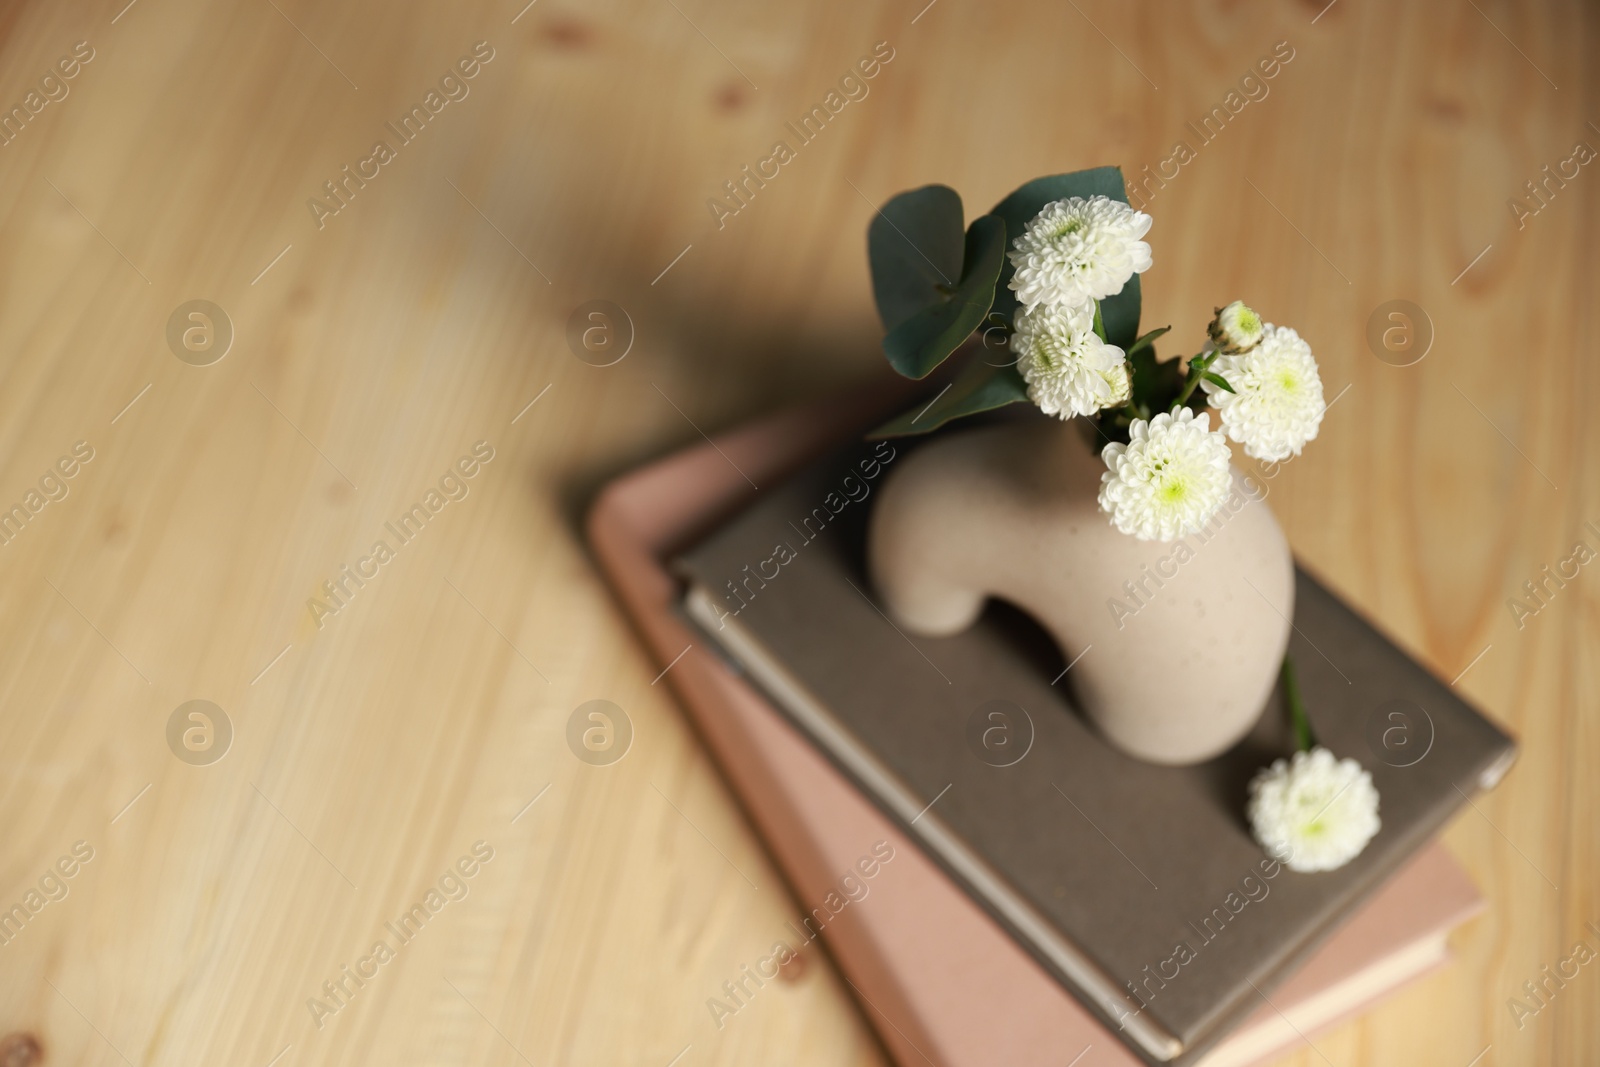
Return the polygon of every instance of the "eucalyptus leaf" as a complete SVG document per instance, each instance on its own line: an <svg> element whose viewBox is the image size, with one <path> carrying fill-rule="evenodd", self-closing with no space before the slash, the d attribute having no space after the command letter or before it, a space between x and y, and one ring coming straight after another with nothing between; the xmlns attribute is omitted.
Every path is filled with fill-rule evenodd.
<svg viewBox="0 0 1600 1067"><path fill-rule="evenodd" d="M995 283L1003 262L1006 243L1004 222L992 215L976 218L967 233L964 244L964 266L959 283L946 292L939 292L937 302L915 313L888 331L883 341L883 348L892 366L902 375L919 379L925 377L961 345L983 321L993 301Z"/></svg>
<svg viewBox="0 0 1600 1067"><path fill-rule="evenodd" d="M955 287L963 272L963 206L958 193L944 185L930 185L893 196L874 216L868 228L868 252L875 300L885 329L890 331L917 313L939 302L945 291Z"/></svg>
<svg viewBox="0 0 1600 1067"><path fill-rule="evenodd" d="M1049 203L1074 196L1086 198L1101 195L1127 203L1124 180L1119 167L1102 167L1036 179L1022 186L999 203L991 212L1003 219L1011 239L1021 235L1030 221ZM1134 274L1120 293L1101 301L1106 341L1127 351L1137 338L1141 302L1139 276ZM1018 304L1009 286L1014 271L1008 259L1002 268L996 289L994 309L1011 321Z"/></svg>
<svg viewBox="0 0 1600 1067"><path fill-rule="evenodd" d="M1100 302L1108 342L1126 350L1137 339L1141 304L1141 280L1139 274L1133 274L1120 292Z"/></svg>
<svg viewBox="0 0 1600 1067"><path fill-rule="evenodd" d="M868 435L869 439L904 436L930 432L957 418L999 408L1012 403L1027 401L1026 384L1014 366L1008 365L997 367L975 359L955 379L948 387L931 402L909 410L874 430Z"/></svg>

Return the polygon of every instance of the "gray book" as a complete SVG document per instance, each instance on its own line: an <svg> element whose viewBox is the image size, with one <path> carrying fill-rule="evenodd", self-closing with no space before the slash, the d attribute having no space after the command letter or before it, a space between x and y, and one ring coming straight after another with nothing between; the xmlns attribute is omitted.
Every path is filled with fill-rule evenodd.
<svg viewBox="0 0 1600 1067"><path fill-rule="evenodd" d="M746 673L811 740L914 839L1047 970L1147 1062L1186 1064L1245 1018L1361 901L1443 826L1473 792L1494 786L1516 755L1511 739L1299 569L1291 650L1318 740L1369 768L1381 796L1382 829L1359 857L1338 871L1301 875L1271 861L1250 836L1244 813L1248 782L1259 768L1294 751L1278 691L1251 735L1217 759L1182 769L1142 763L1109 746L1073 707L1066 661L1045 633L1019 612L993 601L975 626L954 638L916 638L900 631L877 604L863 561L874 445L860 445L834 455L774 489L673 564L688 585L683 609L736 669Z"/></svg>

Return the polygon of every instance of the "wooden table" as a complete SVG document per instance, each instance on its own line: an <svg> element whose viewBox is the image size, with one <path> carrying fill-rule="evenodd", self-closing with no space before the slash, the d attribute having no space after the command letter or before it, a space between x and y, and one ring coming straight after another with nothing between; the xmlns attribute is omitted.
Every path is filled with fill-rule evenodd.
<svg viewBox="0 0 1600 1067"><path fill-rule="evenodd" d="M1507 604L1582 541L1600 549L1596 246L1600 167L1567 164L1577 141L1600 147L1595 14L1572 5L1432 0L1395 10L1372 2L1024 5L997 12L967 1L757 6L696 0L587 4L102 0L11 5L0 18L0 107L15 104L0 153L0 508L23 507L0 550L0 906L27 913L0 950L0 1030L35 1034L50 1063L879 1064L871 1031L823 959L718 1030L704 1005L739 964L760 957L795 906L589 564L578 530L584 504L606 477L759 412L880 374L862 238L874 206L904 187L943 180L980 209L1032 176L1116 161L1145 184L1157 266L1146 277L1146 321L1196 333L1214 305L1241 296L1313 340L1334 406L1317 444L1273 482L1275 507L1301 557L1523 740L1521 765L1446 834L1493 904L1457 937L1458 964L1289 1059L1298 1064L1592 1063L1599 1057L1600 966L1589 965L1519 1029L1507 1004L1600 921L1598 568L1581 568L1535 615ZM708 207L880 42L877 74L735 212ZM601 769L576 760L565 739L574 707L600 697L624 708L635 732L628 759ZM592 299L624 308L634 337L620 363L574 355L568 316ZM1425 308L1432 341L1422 362L1368 343L1369 318L1393 299ZM404 942L386 927L420 903L427 921ZM1545 165L1577 174L1527 197ZM1240 82L1278 47L1275 77ZM411 537L389 529L420 503Z"/></svg>

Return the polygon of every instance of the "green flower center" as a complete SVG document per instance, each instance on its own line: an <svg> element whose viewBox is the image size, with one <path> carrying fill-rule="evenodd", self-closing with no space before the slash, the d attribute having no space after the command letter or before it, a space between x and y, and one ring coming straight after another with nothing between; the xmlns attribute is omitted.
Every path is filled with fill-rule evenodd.
<svg viewBox="0 0 1600 1067"><path fill-rule="evenodd" d="M1179 478L1164 480L1159 492L1160 497L1164 503L1173 504L1180 502L1189 494L1189 486L1186 480Z"/></svg>
<svg viewBox="0 0 1600 1067"><path fill-rule="evenodd" d="M1172 505L1180 503L1193 495L1194 486L1191 478L1182 470L1175 467L1169 459L1159 459L1153 465L1156 484L1156 497L1164 504Z"/></svg>
<svg viewBox="0 0 1600 1067"><path fill-rule="evenodd" d="M1035 363L1040 369L1048 372L1056 370L1065 363L1069 351L1060 339L1048 333L1041 333L1035 337L1032 348Z"/></svg>

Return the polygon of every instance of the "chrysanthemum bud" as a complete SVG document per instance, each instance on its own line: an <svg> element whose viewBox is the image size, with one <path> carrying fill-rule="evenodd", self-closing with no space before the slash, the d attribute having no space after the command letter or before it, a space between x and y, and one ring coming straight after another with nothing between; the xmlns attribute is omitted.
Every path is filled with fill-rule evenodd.
<svg viewBox="0 0 1600 1067"><path fill-rule="evenodd" d="M1209 335L1216 348L1226 354L1239 354L1250 351L1260 342L1263 334L1263 323L1258 313L1240 301L1235 301L1216 310L1216 314L1208 328Z"/></svg>

